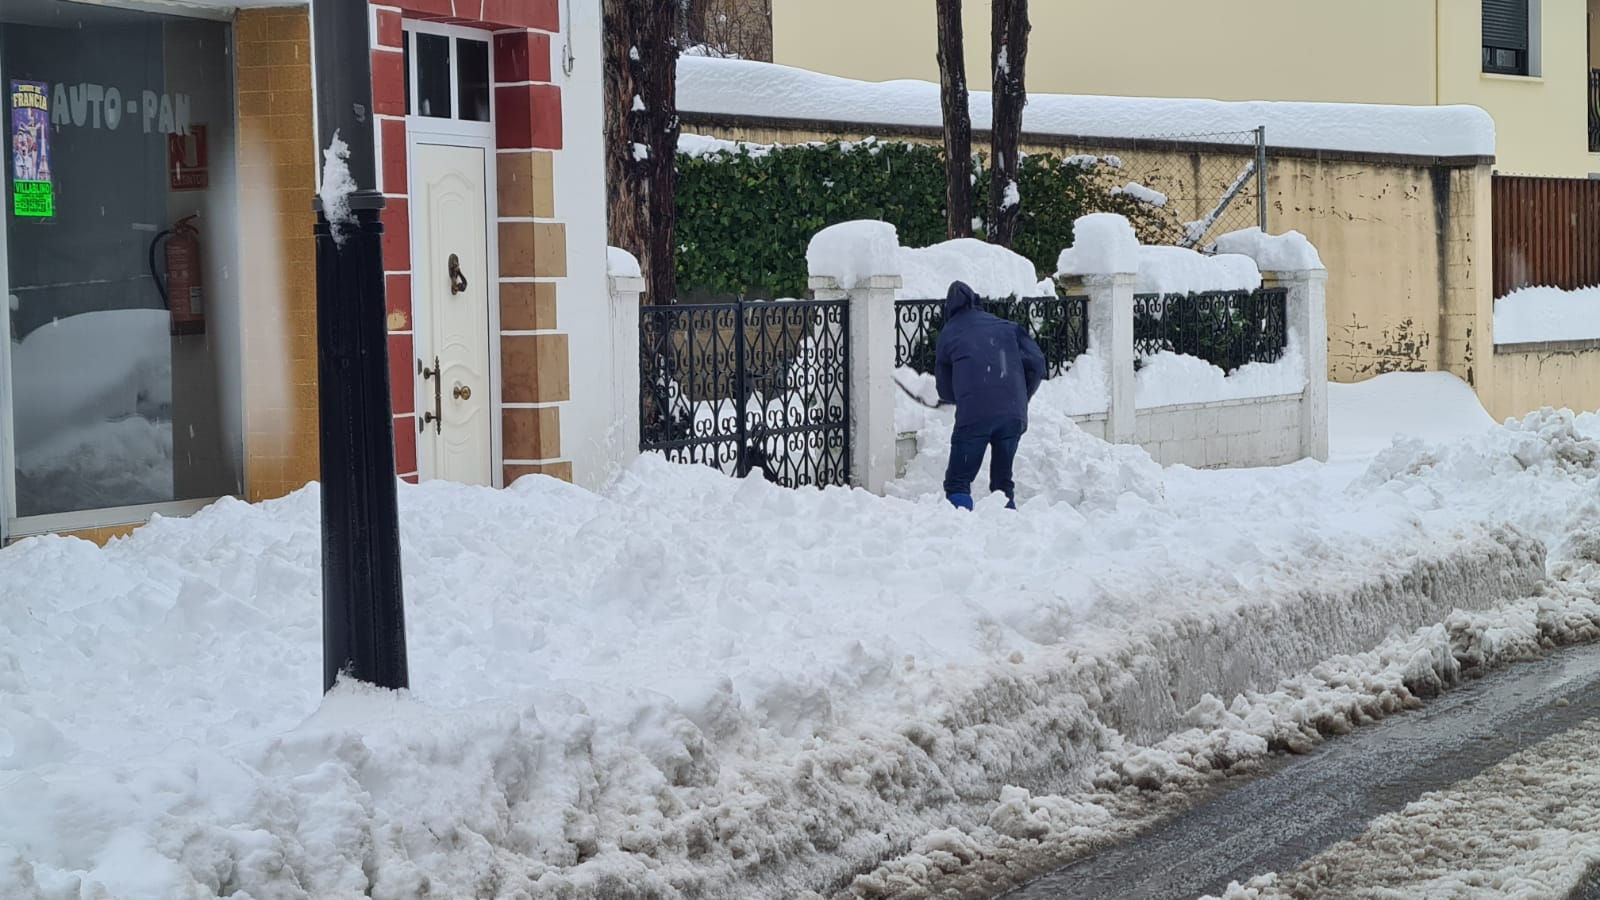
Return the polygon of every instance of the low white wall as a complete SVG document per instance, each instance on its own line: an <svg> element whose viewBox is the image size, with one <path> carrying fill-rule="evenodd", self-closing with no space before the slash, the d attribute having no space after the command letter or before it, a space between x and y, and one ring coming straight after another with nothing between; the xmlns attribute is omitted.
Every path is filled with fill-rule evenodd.
<svg viewBox="0 0 1600 900"><path fill-rule="evenodd" d="M1142 409L1137 412L1135 439L1161 465L1186 465L1194 468L1275 466L1301 459L1302 394L1233 400Z"/></svg>
<svg viewBox="0 0 1600 900"><path fill-rule="evenodd" d="M1303 394L1294 394L1139 409L1136 415L1134 440L1161 466L1184 465L1193 468L1242 468L1284 465L1302 458ZM910 462L921 451L917 433L902 433L897 436L896 475L902 478ZM1104 441L1108 425L1105 413L1072 417L1082 430Z"/></svg>

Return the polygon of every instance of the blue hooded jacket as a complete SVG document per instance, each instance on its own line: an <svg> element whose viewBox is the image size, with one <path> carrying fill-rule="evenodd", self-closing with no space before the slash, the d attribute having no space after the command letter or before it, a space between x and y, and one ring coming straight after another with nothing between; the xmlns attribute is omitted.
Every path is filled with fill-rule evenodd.
<svg viewBox="0 0 1600 900"><path fill-rule="evenodd" d="M940 401L957 405L956 426L982 427L1020 420L1026 429L1028 404L1044 378L1047 363L1041 350L1021 326L982 311L980 297L967 285L958 281L951 285L945 303L945 320L936 347L936 380Z"/></svg>

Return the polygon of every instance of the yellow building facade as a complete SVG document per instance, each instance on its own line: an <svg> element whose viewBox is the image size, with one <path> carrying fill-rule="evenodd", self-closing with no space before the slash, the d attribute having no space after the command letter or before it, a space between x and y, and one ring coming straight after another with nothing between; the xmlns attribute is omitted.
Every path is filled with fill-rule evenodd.
<svg viewBox="0 0 1600 900"><path fill-rule="evenodd" d="M1572 177L1600 174L1600 153L1591 152L1590 117L1596 114L1592 72L1600 69L1600 36L1589 24L1600 17L1600 0L1341 0L1337 3L1272 0L1214 0L1205 4L1170 0L1055 0L1030 5L1032 24L1027 87L1037 92L1132 96L1481 106L1497 124L1497 170L1509 173ZM928 0L773 0L774 62L874 82L904 78L937 81L935 13ZM990 4L985 0L966 0L964 14L969 82L972 90L988 90ZM1517 44L1502 37L1506 14L1520 16L1523 44L1486 57L1485 46Z"/></svg>

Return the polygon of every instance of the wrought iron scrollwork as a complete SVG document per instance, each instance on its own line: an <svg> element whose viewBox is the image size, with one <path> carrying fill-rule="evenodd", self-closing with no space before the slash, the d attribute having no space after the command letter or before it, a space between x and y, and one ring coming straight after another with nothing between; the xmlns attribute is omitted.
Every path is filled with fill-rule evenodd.
<svg viewBox="0 0 1600 900"><path fill-rule="evenodd" d="M1047 377L1057 377L1069 370L1074 361L1088 349L1088 323L1087 298L1079 296L1027 298L986 302L983 309L997 316L1020 324L1039 345L1047 360ZM896 367L910 367L920 372L934 372L936 341L944 321L944 300L910 299L896 301Z"/></svg>
<svg viewBox="0 0 1600 900"><path fill-rule="evenodd" d="M849 318L847 301L740 301L718 304L649 306L641 308L641 448L679 462L704 464L741 477L757 472L769 481L791 487L849 484Z"/></svg>
<svg viewBox="0 0 1600 900"><path fill-rule="evenodd" d="M1144 358L1164 351L1197 357L1229 373L1249 363L1272 363L1280 360L1287 346L1287 289L1271 288L1252 291L1212 292L1181 294L1141 294L1134 297L1134 346L1136 357Z"/></svg>

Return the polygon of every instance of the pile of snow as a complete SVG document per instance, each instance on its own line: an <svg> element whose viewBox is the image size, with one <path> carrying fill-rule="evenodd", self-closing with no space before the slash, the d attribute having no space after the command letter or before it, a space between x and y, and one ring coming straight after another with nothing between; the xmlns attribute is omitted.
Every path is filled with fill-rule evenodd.
<svg viewBox="0 0 1600 900"><path fill-rule="evenodd" d="M12 612L0 637L0 896L205 897L579 895L789 896L828 884L932 828L990 822L1005 832L1031 833L1092 811L1008 793L992 815L982 806L1048 766L1067 784L1100 768L1114 737L1155 747L1200 703L1216 714L1193 728L1265 735L1246 707L1204 701L1263 689L1327 656L1376 646L1392 627L1407 631L1530 589L1543 570L1543 550L1507 523L1550 543L1600 525L1590 421L1546 416L1468 445L1382 461L1357 489L1327 467L1305 465L1244 473L1160 472L1138 448L1106 446L1075 427L1053 381L1042 388L1017 471L1026 500L1015 512L986 497L973 514L951 511L928 470L897 487L916 502L847 490L795 491L645 457L600 494L536 476L503 491L440 483L399 487L412 691L390 695L347 684L322 699L319 498L315 487L269 504L222 501L189 520L159 520L107 548L51 536L0 549L0 608ZM1417 656L1385 655L1373 685L1418 683L1426 668ZM1233 738L1201 745L1247 755L1260 743ZM1144 781L1167 765L1153 756L1130 772ZM1570 540L1570 560L1600 555L1600 549Z"/></svg>
<svg viewBox="0 0 1600 900"><path fill-rule="evenodd" d="M1594 418L1580 419L1569 411L1545 409L1469 438L1439 445L1419 438L1398 438L1372 460L1365 473L1350 486L1352 494L1406 503L1417 508L1463 507L1481 518L1508 518L1548 541L1553 559L1600 555L1600 549L1585 539L1569 540L1568 535L1588 536L1600 529L1600 506L1595 503L1600 485L1600 431Z"/></svg>
<svg viewBox="0 0 1600 900"><path fill-rule="evenodd" d="M990 894L1143 831L1178 812L1220 778L1251 771L1254 763L1275 752L1305 752L1329 738L1404 710L1413 710L1438 691L1515 661L1541 657L1551 647L1600 639L1600 567L1590 567L1570 581L1551 584L1536 596L1518 599L1490 611L1454 613L1443 622L1391 637L1369 651L1335 656L1264 691L1236 694L1231 701L1207 693L1183 715L1184 729L1148 746L1111 734L1099 761L1098 789L1063 795L1034 793L1013 785L1003 787L982 823L966 830L942 829L912 843L911 851L856 879L852 886L855 896L903 895L917 889L927 896L955 893L959 884L982 884ZM1236 885L1225 897L1306 896L1330 888L1326 861L1336 850L1302 866L1298 893L1254 892ZM1407 870L1396 861L1363 861L1332 881L1344 886L1354 874L1374 874L1386 889L1396 885L1388 876ZM1424 842L1407 838L1382 844L1408 854ZM1271 875L1252 880L1257 890L1278 885ZM1458 808L1471 811L1481 807L1462 795ZM1549 889L1538 896L1558 896L1565 892ZM1413 890L1411 896L1433 895L1430 890Z"/></svg>
<svg viewBox="0 0 1600 900"><path fill-rule="evenodd" d="M1231 631L1256 625L1233 611L1241 589L1290 595L1303 583L1404 571L1417 560L1417 513L1344 499L1314 478L1213 491L1192 480L1180 505L1143 451L1094 441L1044 403L1026 439L1020 473L1033 497L1014 513L987 499L974 514L955 515L938 496L914 504L853 491L793 491L646 457L601 495L539 477L500 491L439 483L400 487L412 692L394 697L346 685L322 702L319 505L315 488L256 507L226 500L188 520L161 520L104 549L67 538L32 539L0 552L0 607L18 611L0 640L1 896L102 890L109 896L328 895L343 890L382 898L439 895L629 889L709 895L743 883L746 896L795 891L755 888L787 859L820 881L861 863L836 848L884 832L907 837L946 817L950 797L989 790L990 781L1041 764L1059 713L1032 720L1042 696L1086 715L1079 691L1121 691L1123 662L1092 665L1110 635L1130 635L1170 615L1215 617ZM975 714L1008 723L976 757L960 749ZM1039 686L990 691L1037 658ZM1083 667L1072 692L1043 690L1063 667Z"/></svg>
<svg viewBox="0 0 1600 900"><path fill-rule="evenodd" d="M1451 373L1429 373L1389 373L1355 384L1329 383L1330 460L1337 461L1369 459L1392 444L1397 437L1406 436L1441 443L1482 436L1498 425L1483 407L1473 387Z"/></svg>
<svg viewBox="0 0 1600 900"><path fill-rule="evenodd" d="M953 240L923 248L899 248L900 270L903 281L899 296L905 299L936 299L945 297L952 282L963 281L983 298L1055 296L1054 283L1048 279L1041 281L1032 262L1007 248L970 238Z"/></svg>
<svg viewBox="0 0 1600 900"><path fill-rule="evenodd" d="M1494 306L1493 334L1496 345L1600 339L1600 286L1570 292L1550 287L1531 287L1513 292L1496 300Z"/></svg>
<svg viewBox="0 0 1600 900"><path fill-rule="evenodd" d="M1254 291L1262 285L1260 271L1254 261L1247 256L1230 254L1205 255L1187 248L1168 246L1143 246L1139 249L1138 278L1135 292L1141 294L1174 294L1215 291Z"/></svg>
<svg viewBox="0 0 1600 900"><path fill-rule="evenodd" d="M811 240L807 249L808 272L813 277L833 277L842 290L851 290L861 282L875 276L900 276L900 247L895 226L887 222L862 220L841 223L821 229Z"/></svg>
<svg viewBox="0 0 1600 900"><path fill-rule="evenodd" d="M607 257L608 275L612 277L627 278L638 278L643 277L639 261L629 252L620 248L607 247Z"/></svg>
<svg viewBox="0 0 1600 900"><path fill-rule="evenodd" d="M1064 376L1044 382L1030 405L1029 430L1021 442L1014 468L1018 502L1024 505L1038 497L1045 504L1063 504L1083 512L1111 510L1133 497L1147 504L1159 503L1163 492L1161 471L1144 449L1133 445L1112 445L1086 434L1074 420L1074 416L1104 412L1107 392L1104 362L1087 353ZM897 423L904 431L916 426L919 450L903 477L890 485L889 495L914 499L943 498L943 480L955 418L953 407L930 411L903 397L904 412L897 411ZM985 469L973 486L974 497L986 493L987 473ZM916 378L913 372L900 380L904 385Z"/></svg>
<svg viewBox="0 0 1600 900"><path fill-rule="evenodd" d="M1466 106L1411 106L1102 97L1030 93L1023 118L1024 131L1043 134L1133 139L1162 134L1241 132L1265 126L1275 147L1429 156L1492 156L1495 152L1494 120L1480 108ZM940 127L942 120L939 84L922 81L865 82L767 63L685 57L677 67L678 108L683 112L852 123L867 126ZM979 131L991 127L991 95L974 91L969 98L972 128Z"/></svg>
<svg viewBox="0 0 1600 900"><path fill-rule="evenodd" d="M1281 358L1273 363L1251 362L1229 373L1202 359L1188 355L1163 352L1142 358L1140 368L1136 375L1136 406L1142 409L1157 407L1302 394L1307 384L1306 364L1302 351L1292 336Z"/></svg>
<svg viewBox="0 0 1600 900"><path fill-rule="evenodd" d="M1062 251L1058 259L1056 275L1060 276L1077 275L1102 275L1137 272L1140 261L1140 244L1134 229L1125 217L1111 213L1098 213L1081 217L1074 222L1074 245Z"/></svg>
<svg viewBox="0 0 1600 900"><path fill-rule="evenodd" d="M1252 258L1260 271L1277 272L1320 270L1325 268L1316 249L1304 235L1294 230L1278 235L1267 235L1258 226L1220 236L1212 246L1218 254L1237 254Z"/></svg>
<svg viewBox="0 0 1600 900"><path fill-rule="evenodd" d="M1062 251L1057 260L1057 277L1134 273L1138 275L1135 293L1180 293L1214 291L1255 290L1261 286L1260 270L1249 256L1226 253L1210 256L1185 248L1165 246L1141 246L1131 224L1122 216L1110 212L1084 216L1075 221L1073 246Z"/></svg>
<svg viewBox="0 0 1600 900"><path fill-rule="evenodd" d="M957 239L922 248L900 247L894 225L877 221L851 221L824 228L813 237L806 254L810 275L834 277L846 291L873 275L901 276L903 282L896 297L903 299L944 299L953 281L963 281L983 298L1055 296L1054 284L1049 279L1040 280L1032 262L1009 249L974 239Z"/></svg>

